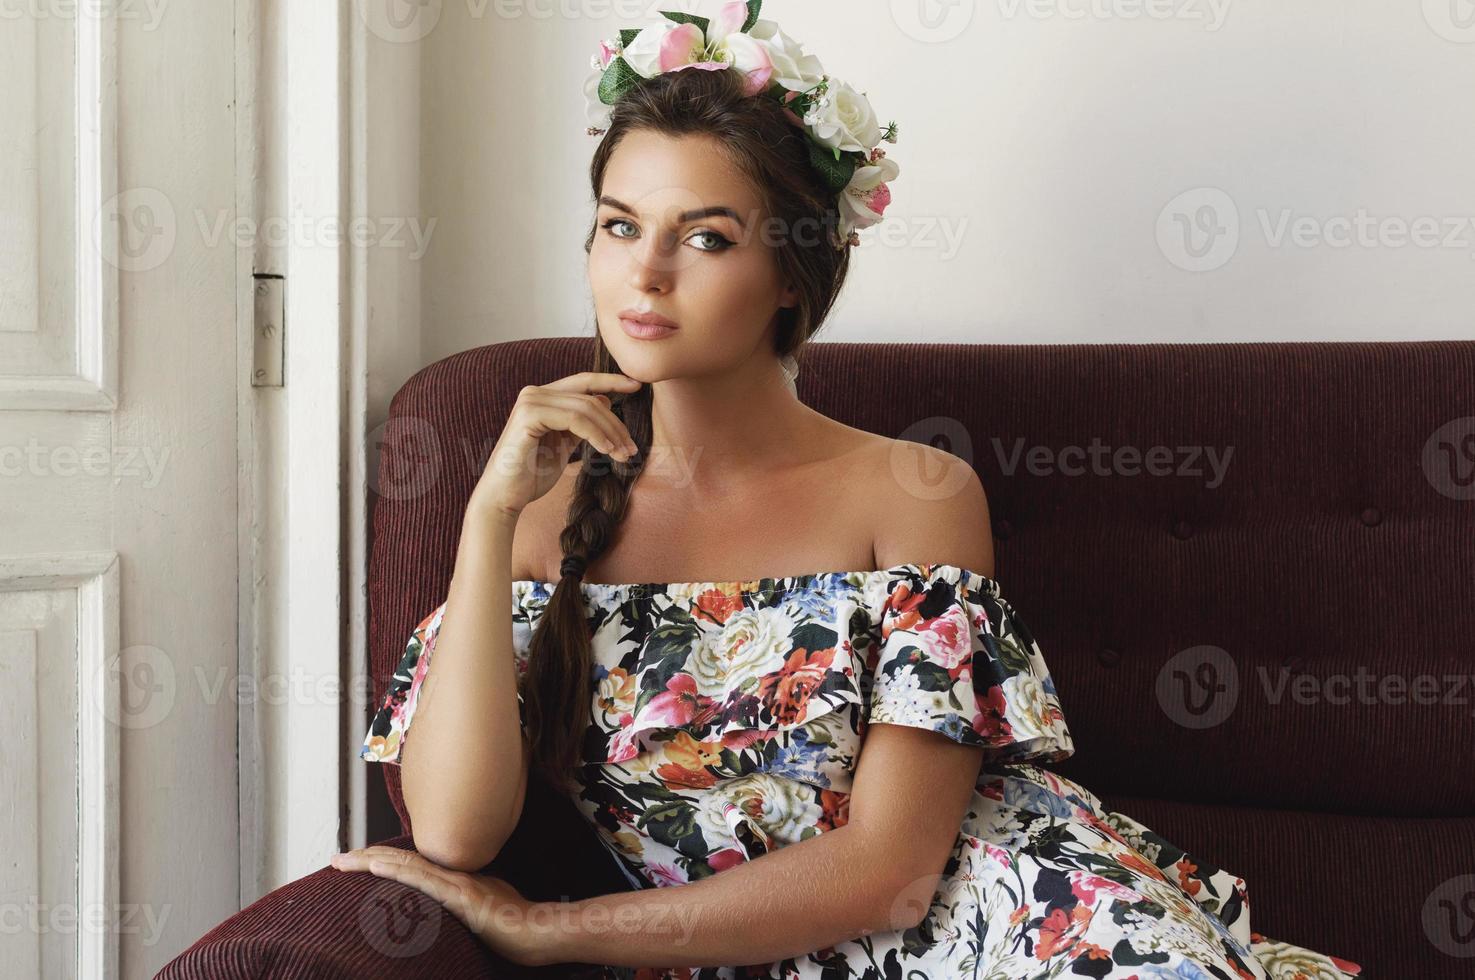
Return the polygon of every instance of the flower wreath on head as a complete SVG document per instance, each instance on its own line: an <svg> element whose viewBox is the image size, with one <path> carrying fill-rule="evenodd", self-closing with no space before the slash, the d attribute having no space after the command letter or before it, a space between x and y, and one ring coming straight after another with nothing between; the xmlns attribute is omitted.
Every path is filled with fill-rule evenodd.
<svg viewBox="0 0 1475 980"><path fill-rule="evenodd" d="M883 129L864 94L827 75L817 58L807 54L772 21L758 18L763 0L731 0L711 19L685 13L661 11L666 20L650 27L621 30L615 39L601 41L601 51L590 60L594 71L585 86L590 123L587 132L594 136L607 132L611 106L632 87L659 74L686 69L737 70L746 74L745 94L771 96L783 106L791 122L809 134L809 159L836 196L840 222L838 248L861 244L857 231L880 222L891 199L888 183L899 175L899 168L878 144L897 141L898 128L894 120Z"/></svg>

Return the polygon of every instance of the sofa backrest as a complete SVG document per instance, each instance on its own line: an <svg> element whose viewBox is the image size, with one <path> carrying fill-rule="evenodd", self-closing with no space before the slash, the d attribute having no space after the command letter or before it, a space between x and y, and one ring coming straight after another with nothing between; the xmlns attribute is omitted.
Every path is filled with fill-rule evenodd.
<svg viewBox="0 0 1475 980"><path fill-rule="evenodd" d="M1394 816L1475 816L1475 780L1468 779L1475 716L1475 341L1052 345L817 343L804 352L800 398L828 416L863 429L938 446L972 462L988 493L996 550L995 578L1040 645L1057 686L1077 754L1053 768L1100 793ZM506 342L465 351L424 368L393 399L373 477L369 642L376 704L415 624L446 597L465 505L518 391L590 367L592 336ZM397 767L383 766L390 796L408 832Z"/></svg>

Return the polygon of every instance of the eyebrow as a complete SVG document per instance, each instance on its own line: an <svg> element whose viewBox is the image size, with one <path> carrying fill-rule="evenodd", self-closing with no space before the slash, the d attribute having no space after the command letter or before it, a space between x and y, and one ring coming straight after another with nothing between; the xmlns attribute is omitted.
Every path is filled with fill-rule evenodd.
<svg viewBox="0 0 1475 980"><path fill-rule="evenodd" d="M683 212L678 219L683 223L700 220L704 218L718 216L726 216L737 222L739 226L746 230L746 226L740 215L734 209L724 206L716 206ZM604 195L599 198L600 203L632 215L637 214L630 206L608 195Z"/></svg>

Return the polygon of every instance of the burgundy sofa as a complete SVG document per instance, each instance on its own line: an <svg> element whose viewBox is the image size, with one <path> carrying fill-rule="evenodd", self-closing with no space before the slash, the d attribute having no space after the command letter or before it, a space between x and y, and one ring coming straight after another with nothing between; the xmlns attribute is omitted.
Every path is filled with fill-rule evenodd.
<svg viewBox="0 0 1475 980"><path fill-rule="evenodd" d="M1194 854L1246 879L1255 931L1361 963L1366 977L1433 979L1475 976L1475 679L1475 341L1064 345L817 344L806 353L798 388L807 404L858 428L938 445L973 462L989 494L1000 582L1041 643L1078 750L1057 769ZM394 397L375 483L370 579L370 654L379 695L415 624L446 594L464 505L518 389L587 368L593 338L558 338L495 344L448 357L414 375ZM573 975L574 967L518 972L489 953L452 917L397 883L327 868L273 891L205 935L158 974L165 978ZM513 844L488 868L541 898L589 895L628 888L567 802L533 790ZM379 766L405 835L387 842L410 847L397 767ZM1210 697L1203 683L1228 684Z"/></svg>

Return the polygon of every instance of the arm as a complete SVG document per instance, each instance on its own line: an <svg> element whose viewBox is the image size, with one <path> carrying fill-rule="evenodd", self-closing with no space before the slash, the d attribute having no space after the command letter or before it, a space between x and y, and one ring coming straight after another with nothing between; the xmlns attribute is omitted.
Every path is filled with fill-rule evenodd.
<svg viewBox="0 0 1475 980"><path fill-rule="evenodd" d="M557 925L540 943L552 962L593 962L623 966L728 965L767 962L804 955L871 932L908 928L924 919L973 791L983 749L958 745L930 732L879 724L868 731L854 781L848 824L689 884L601 896L568 904L554 914L529 917L534 922L552 919Z"/></svg>
<svg viewBox="0 0 1475 980"><path fill-rule="evenodd" d="M574 903L561 910L550 941L556 960L632 966L749 964L801 956L874 931L909 928L924 919L973 794L985 750L954 742L934 732L897 725L868 726L854 776L848 824L690 884L602 896ZM994 566L988 509L981 482L968 464L950 454L919 444L915 451L930 454L927 473L946 467L941 484L960 488L943 499L916 498L897 485L887 501L873 551L879 568L907 561L957 564L993 576Z"/></svg>
<svg viewBox="0 0 1475 980"><path fill-rule="evenodd" d="M528 776L528 747L522 733L516 695L517 678L512 639L511 606L512 543L517 517L473 506L467 508L441 626L419 695L412 728L408 729L401 752L402 784L417 851L444 867L472 871L490 863L512 832L522 812ZM520 753L466 752L467 745L520 746Z"/></svg>

